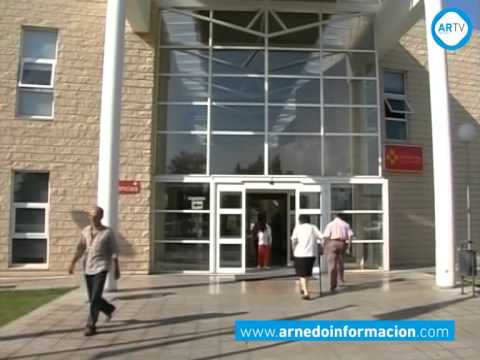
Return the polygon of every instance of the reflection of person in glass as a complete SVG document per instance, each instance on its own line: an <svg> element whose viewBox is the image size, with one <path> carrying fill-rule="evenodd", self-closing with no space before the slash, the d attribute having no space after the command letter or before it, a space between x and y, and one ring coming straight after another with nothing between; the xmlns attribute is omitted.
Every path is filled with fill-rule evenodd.
<svg viewBox="0 0 480 360"><path fill-rule="evenodd" d="M254 242L258 243L257 256L257 268L262 268L264 267L268 269L270 268L270 254L272 241L271 230L270 226L266 222L266 217L265 213L259 213L257 217L257 221L252 231L254 239Z"/></svg>
<svg viewBox="0 0 480 360"><path fill-rule="evenodd" d="M353 232L350 227L350 226L343 218L343 214L336 214L334 219L326 226L323 236L328 240L326 244L326 249L328 268L330 279L330 291L335 292L337 285L337 276L339 276L341 284L344 285L344 254L351 251L351 243L353 236Z"/></svg>
<svg viewBox="0 0 480 360"><path fill-rule="evenodd" d="M307 278L311 277L317 251L317 241L321 240L322 235L318 228L314 225L310 224L310 217L307 215L300 215L299 220L299 225L296 226L291 237L296 275L299 276L301 289L302 299L306 300L310 299L308 288L308 282Z"/></svg>

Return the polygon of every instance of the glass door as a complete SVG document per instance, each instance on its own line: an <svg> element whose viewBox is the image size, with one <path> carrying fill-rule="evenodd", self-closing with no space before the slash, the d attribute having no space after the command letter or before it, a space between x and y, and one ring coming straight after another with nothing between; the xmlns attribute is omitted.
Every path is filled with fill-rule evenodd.
<svg viewBox="0 0 480 360"><path fill-rule="evenodd" d="M217 187L217 198L216 245L216 273L245 273L245 202L246 204L245 190L243 185L235 185L219 184Z"/></svg>
<svg viewBox="0 0 480 360"><path fill-rule="evenodd" d="M327 220L324 217L325 212L323 211L326 207L324 203L326 200L323 193L321 185L301 185L296 189L295 204L295 224L299 224L299 217L302 215L308 215L310 219L310 223L317 226L321 232L322 231ZM322 272L324 271L326 264L322 256ZM318 264L316 264L316 271L318 271Z"/></svg>

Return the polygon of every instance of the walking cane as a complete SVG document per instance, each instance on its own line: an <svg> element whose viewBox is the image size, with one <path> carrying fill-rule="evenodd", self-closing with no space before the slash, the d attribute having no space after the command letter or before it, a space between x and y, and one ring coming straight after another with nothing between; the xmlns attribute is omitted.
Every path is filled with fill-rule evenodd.
<svg viewBox="0 0 480 360"><path fill-rule="evenodd" d="M322 247L320 246L318 246L318 258L319 276L319 297L322 297L322 282L321 263L322 251Z"/></svg>

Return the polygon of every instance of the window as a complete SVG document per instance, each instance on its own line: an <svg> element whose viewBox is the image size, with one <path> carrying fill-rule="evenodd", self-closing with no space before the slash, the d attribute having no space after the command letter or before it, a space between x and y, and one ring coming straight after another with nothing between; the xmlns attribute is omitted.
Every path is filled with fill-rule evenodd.
<svg viewBox="0 0 480 360"><path fill-rule="evenodd" d="M14 227L13 232L11 253L12 257L11 261L12 265L37 264L47 264L48 229L49 187L49 173L38 173L16 172L14 175L14 202L12 214Z"/></svg>
<svg viewBox="0 0 480 360"><path fill-rule="evenodd" d="M56 63L57 41L57 35L56 31L48 30L37 28L23 28L23 42L18 81L17 110L17 115L34 118L53 118L54 75Z"/></svg>
<svg viewBox="0 0 480 360"><path fill-rule="evenodd" d="M208 183L156 183L155 217L155 262L156 270L163 271L204 271L209 270L210 234L210 191Z"/></svg>
<svg viewBox="0 0 480 360"><path fill-rule="evenodd" d="M192 175L283 175L350 176L378 175L379 167L378 117L381 105L378 101L377 57L374 45L373 18L354 14L342 16L313 13L286 13L273 10L243 11L192 10L170 8L159 11L160 26L159 33L156 107L158 111L156 145L156 174L170 178Z"/></svg>
<svg viewBox="0 0 480 360"><path fill-rule="evenodd" d="M399 72L384 71L384 106L385 116L386 138L390 140L404 141L407 140L408 131L407 130L407 114L413 112L407 100L405 88L405 77L403 73Z"/></svg>

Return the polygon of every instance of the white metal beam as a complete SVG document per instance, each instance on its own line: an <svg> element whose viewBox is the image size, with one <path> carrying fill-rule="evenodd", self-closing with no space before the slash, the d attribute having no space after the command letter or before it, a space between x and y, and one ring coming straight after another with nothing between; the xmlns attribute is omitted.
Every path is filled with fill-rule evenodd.
<svg viewBox="0 0 480 360"><path fill-rule="evenodd" d="M134 32L139 33L148 33L150 30L151 6L151 0L126 0L126 16L128 21Z"/></svg>
<svg viewBox="0 0 480 360"><path fill-rule="evenodd" d="M424 6L422 0L412 0L408 1L404 0L385 0L376 16L375 22L376 44L379 59L386 53L386 51L393 47L402 36L420 19L424 16Z"/></svg>
<svg viewBox="0 0 480 360"><path fill-rule="evenodd" d="M205 8L221 10L246 10L271 9L275 9L279 11L296 12L314 12L337 13L345 12L354 13L374 13L378 11L380 7L379 3L375 2L362 2L356 1L348 2L325 2L320 0L316 1L301 1L297 0L287 1L263 0L244 0L240 1L236 0L155 0L158 7L165 8L175 7L198 8Z"/></svg>

